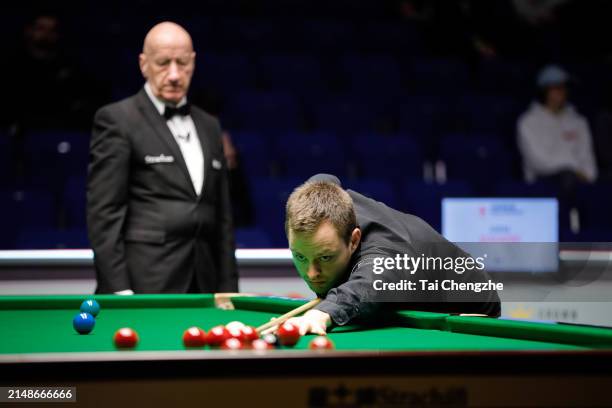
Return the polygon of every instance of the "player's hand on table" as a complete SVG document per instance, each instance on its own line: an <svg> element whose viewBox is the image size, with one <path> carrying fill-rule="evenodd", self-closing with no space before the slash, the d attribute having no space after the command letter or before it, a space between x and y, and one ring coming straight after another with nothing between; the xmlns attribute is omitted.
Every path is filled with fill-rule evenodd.
<svg viewBox="0 0 612 408"><path fill-rule="evenodd" d="M315 309L313 309L306 312L303 316L291 318L287 322L297 325L302 336L309 333L320 335L325 335L327 329L331 324L331 318L329 314Z"/></svg>
<svg viewBox="0 0 612 408"><path fill-rule="evenodd" d="M119 295L134 295L134 294L133 290L129 289L125 289L127 290L123 290L115 292L114 293L114 294Z"/></svg>

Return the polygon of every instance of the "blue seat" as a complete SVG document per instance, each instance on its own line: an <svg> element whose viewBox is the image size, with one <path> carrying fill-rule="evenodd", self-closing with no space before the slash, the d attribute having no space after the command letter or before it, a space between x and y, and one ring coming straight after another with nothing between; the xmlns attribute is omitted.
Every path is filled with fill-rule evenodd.
<svg viewBox="0 0 612 408"><path fill-rule="evenodd" d="M55 228L58 223L58 213L55 196L46 190L29 190L7 191L9 190L0 191L0 225L2 225L3 231L2 237L0 237L0 243L3 247L10 248L16 244L15 238L20 230L27 228L33 227L48 228Z"/></svg>
<svg viewBox="0 0 612 408"><path fill-rule="evenodd" d="M304 119L301 107L296 99L291 93L281 92L245 92L239 94L229 102L225 116L229 117L236 128L243 130L256 131L283 131L300 129L303 125Z"/></svg>
<svg viewBox="0 0 612 408"><path fill-rule="evenodd" d="M265 50L274 45L279 34L273 21L258 18L238 17L216 17L211 39L203 38L204 42L211 41L216 49L251 50L258 52Z"/></svg>
<svg viewBox="0 0 612 408"><path fill-rule="evenodd" d="M400 132L417 134L421 135L425 138L430 138L445 129L446 124L450 123L454 117L454 98L450 96L426 94L422 94L403 97L400 102L399 113L399 128Z"/></svg>
<svg viewBox="0 0 612 408"><path fill-rule="evenodd" d="M511 197L520 198L524 197L531 198L545 198L550 197L555 199L558 195L558 190L556 186L546 183L542 183L528 184L523 181L517 181L505 180L499 182L496 187L495 196L504 197Z"/></svg>
<svg viewBox="0 0 612 408"><path fill-rule="evenodd" d="M303 44L305 48L316 52L335 51L345 51L350 48L353 44L355 36L355 29L354 25L348 22L343 22L331 20L320 20L304 19L297 23L298 34L303 40Z"/></svg>
<svg viewBox="0 0 612 408"><path fill-rule="evenodd" d="M472 195L472 191L470 186L467 182L457 181L452 181L442 185L425 183L419 180L410 180L402 184L400 194L403 199L403 209L406 211L423 219L431 225L436 231L441 231L441 203L443 198L452 197L468 197Z"/></svg>
<svg viewBox="0 0 612 408"><path fill-rule="evenodd" d="M466 63L456 59L434 58L414 58L409 64L410 85L411 89L436 93L443 93L451 91L461 91L465 89L469 82L469 70Z"/></svg>
<svg viewBox="0 0 612 408"><path fill-rule="evenodd" d="M60 191L63 187L63 182L70 176L86 175L89 156L89 141L90 137L87 133L63 131L41 131L29 133L25 136L24 145L25 160L27 167L27 181L29 185L49 187Z"/></svg>
<svg viewBox="0 0 612 408"><path fill-rule="evenodd" d="M347 169L346 160L347 152L345 148L334 135L323 132L313 133L289 132L283 134L276 142L276 152L282 163L282 169L287 176L292 177L306 178L318 173L330 173L341 177L347 173Z"/></svg>
<svg viewBox="0 0 612 408"><path fill-rule="evenodd" d="M265 177L270 176L274 173L275 165L275 161L273 155L273 147L268 138L263 136L259 133L244 131L231 132L231 137L234 145L239 153L239 160L246 174L250 177Z"/></svg>
<svg viewBox="0 0 612 408"><path fill-rule="evenodd" d="M352 158L360 176L371 178L382 178L393 180L422 177L423 171L423 154L419 141L410 135L406 134L385 135L379 134L366 134L357 137L350 142L353 154Z"/></svg>
<svg viewBox="0 0 612 408"><path fill-rule="evenodd" d="M78 176L69 178L64 189L62 199L62 209L64 224L69 228L86 228L86 204L87 200L86 193L86 177Z"/></svg>
<svg viewBox="0 0 612 408"><path fill-rule="evenodd" d="M406 21L403 21L395 23L386 21L384 22L373 22L364 24L365 28L358 33L359 35L360 48L370 51L390 53L395 54L399 49L404 56L407 53L414 55L422 53L425 46L424 35L423 30L416 24L412 24Z"/></svg>
<svg viewBox="0 0 612 408"><path fill-rule="evenodd" d="M17 249L83 249L90 248L86 229L75 229L63 230L40 228L28 228L20 231L17 240Z"/></svg>
<svg viewBox="0 0 612 408"><path fill-rule="evenodd" d="M521 110L525 108L521 100L503 95L468 94L461 97L458 104L459 108L459 121L469 130L475 132L491 132L506 135L513 135L516 128L516 122Z"/></svg>
<svg viewBox="0 0 612 408"><path fill-rule="evenodd" d="M493 135L476 137L463 134L448 134L442 140L440 146L440 156L447 165L447 177L452 180L464 180L469 182L481 193L488 193L498 181L511 179L513 165L511 155L505 151L499 137Z"/></svg>
<svg viewBox="0 0 612 408"><path fill-rule="evenodd" d="M335 97L314 106L313 112L317 129L325 131L332 131L342 135L354 135L362 132L375 131L377 120L377 113L364 101L356 101L352 96L345 96L343 97Z"/></svg>
<svg viewBox="0 0 612 408"><path fill-rule="evenodd" d="M375 200L379 201L392 208L397 209L399 205L399 200L391 182L384 179L361 179L357 180L350 180L342 184L345 189L350 189Z"/></svg>
<svg viewBox="0 0 612 408"><path fill-rule="evenodd" d="M122 35L121 40L124 46L120 47L109 47L106 43L101 52L109 51L108 57L113 63L109 65L106 61L100 62L102 67L108 69L99 73L100 67L95 68L93 72L97 73L102 78L112 79L112 85L117 91L115 96L131 96L140 90L143 86L145 81L138 66L138 56L142 49L136 41L131 42ZM106 60L99 58L99 54L92 54L83 58L92 58L95 61ZM92 44L87 44L81 48L92 48ZM85 66L92 66L91 61L87 61ZM132 26L133 22L128 25Z"/></svg>
<svg viewBox="0 0 612 408"><path fill-rule="evenodd" d="M259 228L239 228L235 230L235 240L237 248L268 248L272 247L272 243L267 233L263 229Z"/></svg>
<svg viewBox="0 0 612 408"><path fill-rule="evenodd" d="M10 191L4 191L0 193L0 202L3 208L0 215L7 223L17 222L18 227L28 227L32 226L49 227L56 227L58 213L57 212L56 199L52 193L43 190L29 189L28 190Z"/></svg>
<svg viewBox="0 0 612 408"><path fill-rule="evenodd" d="M196 70L193 77L193 84L194 88L202 88L215 90L225 94L254 88L256 85L256 72L249 58L242 53L197 53Z"/></svg>
<svg viewBox="0 0 612 408"><path fill-rule="evenodd" d="M287 243L284 230L285 210L286 201L293 190L306 180L302 178L287 178L279 179L255 178L252 182L252 196L255 207L256 221L256 225L267 233L273 246L276 247L287 247Z"/></svg>
<svg viewBox="0 0 612 408"><path fill-rule="evenodd" d="M313 56L307 55L291 55L277 54L275 55L267 55L259 57L258 66L261 79L265 82L267 88L277 90L288 90L300 92L312 92L313 89L321 89L325 87L321 65L319 60Z"/></svg>
<svg viewBox="0 0 612 408"><path fill-rule="evenodd" d="M482 157L484 158L502 152L504 147L502 142L502 138L495 134L478 134L456 133L446 133L441 140L441 158L448 159L453 157L469 155Z"/></svg>
<svg viewBox="0 0 612 408"><path fill-rule="evenodd" d="M530 79L535 77L537 73L536 68L531 64L523 62L496 59L490 60L482 60L478 66L477 85L482 91L492 93L499 93L524 96L533 93L533 85Z"/></svg>
<svg viewBox="0 0 612 408"><path fill-rule="evenodd" d="M612 184L608 183L598 183L591 185L585 185L579 186L576 192L576 196L583 224L585 228L595 229L608 228L612 230L612 216L609 211L612 207Z"/></svg>
<svg viewBox="0 0 612 408"><path fill-rule="evenodd" d="M359 89L365 90L372 89L387 89L391 91L395 91L401 88L401 70L398 62L392 56L384 55L375 56L353 55L347 55L342 58L340 62L341 75L348 77L350 89L354 90Z"/></svg>
<svg viewBox="0 0 612 408"><path fill-rule="evenodd" d="M561 240L565 242L574 242L597 243L612 243L612 229L608 227L587 227L582 228L578 234L574 234L568 231L562 234Z"/></svg>

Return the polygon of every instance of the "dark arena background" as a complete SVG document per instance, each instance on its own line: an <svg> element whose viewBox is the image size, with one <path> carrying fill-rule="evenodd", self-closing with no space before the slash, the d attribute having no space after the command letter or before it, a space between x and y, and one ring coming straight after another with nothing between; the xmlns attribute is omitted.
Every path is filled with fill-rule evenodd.
<svg viewBox="0 0 612 408"><path fill-rule="evenodd" d="M0 16L2 95L0 117L0 334L0 408L8 388L74 387L77 406L140 404L163 406L197 403L329 407L451 407L612 406L612 115L612 3L605 0L287 0L115 1L7 2ZM220 120L227 166L241 294L232 295L234 319L257 326L300 305L315 295L296 273L285 232L285 205L292 190L316 173L336 174L346 189L355 190L394 209L420 217L450 241L492 254L490 276L505 285L500 319L398 311L400 323L390 328L335 328L330 335L337 348L328 352L310 352L305 336L296 350L251 351L183 350L181 331L198 322L206 330L225 318L215 306L218 296L202 294L95 295L96 277L87 227L87 179L94 114L103 106L138 93L145 83L138 61L147 31L164 20L182 25L192 37L197 60L187 100ZM86 343L69 327L81 301L95 297L109 320L97 322L98 340ZM142 319L140 350L119 352L112 347L112 331ZM176 344L164 339L176 328Z"/></svg>

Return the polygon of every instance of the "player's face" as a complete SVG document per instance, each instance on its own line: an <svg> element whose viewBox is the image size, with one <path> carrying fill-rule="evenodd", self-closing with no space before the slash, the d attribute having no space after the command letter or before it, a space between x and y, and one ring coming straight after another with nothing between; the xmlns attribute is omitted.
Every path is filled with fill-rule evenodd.
<svg viewBox="0 0 612 408"><path fill-rule="evenodd" d="M168 41L163 43L157 44L146 53L141 54L140 59L140 64L143 75L148 81L155 96L165 101L170 102L175 104L181 101L188 91L195 64L195 53L192 51L190 43L178 41Z"/></svg>
<svg viewBox="0 0 612 408"><path fill-rule="evenodd" d="M334 226L329 222L323 222L314 233L308 234L294 232L290 230L288 234L289 246L292 253L293 261L301 277L317 295L323 296L332 288L336 286L347 271L351 257L358 246L361 236L361 231L357 227L352 231L351 239L348 244L342 239Z"/></svg>

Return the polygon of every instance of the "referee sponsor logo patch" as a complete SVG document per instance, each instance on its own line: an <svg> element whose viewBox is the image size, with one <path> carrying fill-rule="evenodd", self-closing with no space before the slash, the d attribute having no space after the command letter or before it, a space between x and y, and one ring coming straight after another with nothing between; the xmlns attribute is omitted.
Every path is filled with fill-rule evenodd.
<svg viewBox="0 0 612 408"><path fill-rule="evenodd" d="M151 156L147 155L144 159L146 164L152 164L169 163L173 163L174 161L174 157L172 156L167 156L163 154L162 154L158 156Z"/></svg>

